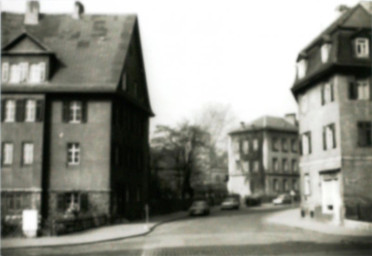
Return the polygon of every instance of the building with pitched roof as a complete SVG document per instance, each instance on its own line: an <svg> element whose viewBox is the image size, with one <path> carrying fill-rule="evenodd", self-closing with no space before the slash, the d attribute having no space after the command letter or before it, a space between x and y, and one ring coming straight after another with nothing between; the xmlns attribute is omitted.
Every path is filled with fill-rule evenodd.
<svg viewBox="0 0 372 256"><path fill-rule="evenodd" d="M372 192L371 188L372 180L372 101L371 78L371 42L372 6L371 2L362 2L351 8L342 7L340 17L327 28L299 53L297 64L297 74L292 91L299 105L299 131L302 143L302 154L300 162L302 211L302 215L313 217L323 221L332 221L337 224L350 223L345 220L357 220L372 221Z"/></svg>
<svg viewBox="0 0 372 256"><path fill-rule="evenodd" d="M228 192L234 194L238 194L242 197L251 196L258 196L265 200L270 200L279 194L299 190L298 179L298 159L299 155L298 148L298 131L296 118L294 114L288 114L285 118L268 116L261 117L248 124L242 123L240 128L229 133L228 154Z"/></svg>
<svg viewBox="0 0 372 256"><path fill-rule="evenodd" d="M154 115L150 106L141 47L138 19L135 15L86 15L82 3L75 3L75 11L71 14L41 14L38 1L28 1L25 14L3 12L1 16L1 28L2 51L1 56L2 78L2 133L1 209L3 217L20 215L23 209L37 209L44 221L62 218L70 208L77 210L80 216L97 216L101 215L133 218L141 216L147 199L147 185L149 160L149 118Z"/></svg>

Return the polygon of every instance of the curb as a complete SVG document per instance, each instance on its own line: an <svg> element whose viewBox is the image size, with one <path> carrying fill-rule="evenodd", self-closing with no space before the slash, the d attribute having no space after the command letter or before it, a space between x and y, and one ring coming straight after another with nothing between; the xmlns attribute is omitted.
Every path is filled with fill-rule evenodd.
<svg viewBox="0 0 372 256"><path fill-rule="evenodd" d="M368 235L362 234L361 235L357 234L352 234L354 235L348 234L339 234L315 229L300 225L292 225L277 221L273 218L275 214L268 216L264 219L264 223L279 225L288 227L301 230L305 230L319 233L328 235L337 236L345 238L345 241L349 242L358 243L362 243L362 244L366 243L370 243L369 237L370 238L372 238L372 235ZM278 215L280 214L279 212ZM363 240L368 240L366 241Z"/></svg>
<svg viewBox="0 0 372 256"><path fill-rule="evenodd" d="M53 244L47 245L33 245L17 246L13 246L5 247L1 246L1 251L6 250L26 249L37 248L51 248L55 247L72 246L79 246L83 245L101 243L115 241L122 240L139 237L144 236L146 236L154 231L158 226L171 222L179 220L188 218L187 214L184 215L186 216L181 216L172 218L167 220L160 221L152 226L149 230L144 232L132 235L119 237L111 238L95 241L90 241L78 243Z"/></svg>

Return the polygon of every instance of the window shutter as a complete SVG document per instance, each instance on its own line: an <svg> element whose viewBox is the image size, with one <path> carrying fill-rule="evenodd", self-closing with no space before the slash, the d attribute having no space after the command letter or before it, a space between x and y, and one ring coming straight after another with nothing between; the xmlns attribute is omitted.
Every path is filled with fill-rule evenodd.
<svg viewBox="0 0 372 256"><path fill-rule="evenodd" d="M323 127L323 133L322 131L323 139L323 150L326 150L327 149L326 138L326 127Z"/></svg>
<svg viewBox="0 0 372 256"><path fill-rule="evenodd" d="M349 99L353 99L351 100L357 99L357 88L356 84L355 77L354 77L349 80Z"/></svg>
<svg viewBox="0 0 372 256"><path fill-rule="evenodd" d="M303 155L302 142L302 137L301 135L299 141L298 139L299 151L300 155Z"/></svg>
<svg viewBox="0 0 372 256"><path fill-rule="evenodd" d="M87 122L87 116L88 112L87 114L88 111L87 107L88 105L86 101L82 101L82 122L85 123Z"/></svg>
<svg viewBox="0 0 372 256"><path fill-rule="evenodd" d="M69 122L70 114L69 116L70 108L70 103L69 101L65 101L63 102L62 121L66 123Z"/></svg>
<svg viewBox="0 0 372 256"><path fill-rule="evenodd" d="M364 142L365 138L364 134L363 123L359 122L357 125L358 135L358 146L364 146Z"/></svg>
<svg viewBox="0 0 372 256"><path fill-rule="evenodd" d="M5 110L6 100L2 100L1 103L1 121L3 122L5 119Z"/></svg>
<svg viewBox="0 0 372 256"><path fill-rule="evenodd" d="M334 123L331 127L332 131L333 144L333 148L336 148L337 144L336 146L336 136L335 125Z"/></svg>
<svg viewBox="0 0 372 256"><path fill-rule="evenodd" d="M326 85L322 84L321 89L321 105L324 105L325 103L325 86Z"/></svg>
<svg viewBox="0 0 372 256"><path fill-rule="evenodd" d="M331 96L331 102L335 101L334 100L334 83L332 82L330 82L330 88L331 92L330 90Z"/></svg>
<svg viewBox="0 0 372 256"><path fill-rule="evenodd" d="M81 194L80 195L80 209L85 212L86 211L88 211L89 210L88 195L87 193L83 193Z"/></svg>
<svg viewBox="0 0 372 256"><path fill-rule="evenodd" d="M44 117L44 109L43 100L37 100L36 103L36 121L39 122L43 121Z"/></svg>
<svg viewBox="0 0 372 256"><path fill-rule="evenodd" d="M311 134L309 131L308 135L308 139L309 153L310 155L312 153L312 149L311 138Z"/></svg>
<svg viewBox="0 0 372 256"><path fill-rule="evenodd" d="M23 100L17 100L16 103L16 121L19 122L23 122L25 119L25 101Z"/></svg>

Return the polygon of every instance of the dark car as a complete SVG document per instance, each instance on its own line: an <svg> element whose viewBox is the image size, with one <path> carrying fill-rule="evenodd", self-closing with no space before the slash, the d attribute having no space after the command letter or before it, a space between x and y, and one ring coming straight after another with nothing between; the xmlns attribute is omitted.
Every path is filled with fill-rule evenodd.
<svg viewBox="0 0 372 256"><path fill-rule="evenodd" d="M258 196L249 196L245 197L245 202L246 206L257 206L261 204L261 198Z"/></svg>
<svg viewBox="0 0 372 256"><path fill-rule="evenodd" d="M190 216L199 215L208 215L210 214L210 210L208 202L205 200L198 200L193 202L189 210L189 214Z"/></svg>
<svg viewBox="0 0 372 256"><path fill-rule="evenodd" d="M225 198L221 205L221 210L234 209L238 210L240 206L240 204L239 200L235 197L229 197Z"/></svg>

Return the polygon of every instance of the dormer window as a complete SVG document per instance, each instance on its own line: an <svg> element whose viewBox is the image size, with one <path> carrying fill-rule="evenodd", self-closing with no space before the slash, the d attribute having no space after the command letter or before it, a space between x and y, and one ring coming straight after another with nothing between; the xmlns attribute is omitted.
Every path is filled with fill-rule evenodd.
<svg viewBox="0 0 372 256"><path fill-rule="evenodd" d="M369 56L369 40L366 38L356 38L355 41L355 51L356 57L361 58L368 58Z"/></svg>
<svg viewBox="0 0 372 256"><path fill-rule="evenodd" d="M11 64L10 73L10 81L8 82L13 83L20 83L21 77L21 70L19 65L17 64L13 64L12 66Z"/></svg>
<svg viewBox="0 0 372 256"><path fill-rule="evenodd" d="M297 63L297 74L299 79L303 78L305 76L307 67L307 60L305 59L300 59Z"/></svg>
<svg viewBox="0 0 372 256"><path fill-rule="evenodd" d="M11 64L10 69L10 74L9 71L9 63L3 63L2 68L2 82L7 82L16 84L19 83L40 83L45 81L46 75L46 66L45 62L30 64L27 62L23 62L15 64Z"/></svg>
<svg viewBox="0 0 372 256"><path fill-rule="evenodd" d="M37 83L44 82L45 80L45 71L46 73L45 63L43 62L39 63L36 63L31 65L30 70L29 82L32 83Z"/></svg>
<svg viewBox="0 0 372 256"><path fill-rule="evenodd" d="M328 61L330 53L331 48L331 44L329 43L324 43L321 47L321 57L322 63L326 63Z"/></svg>

